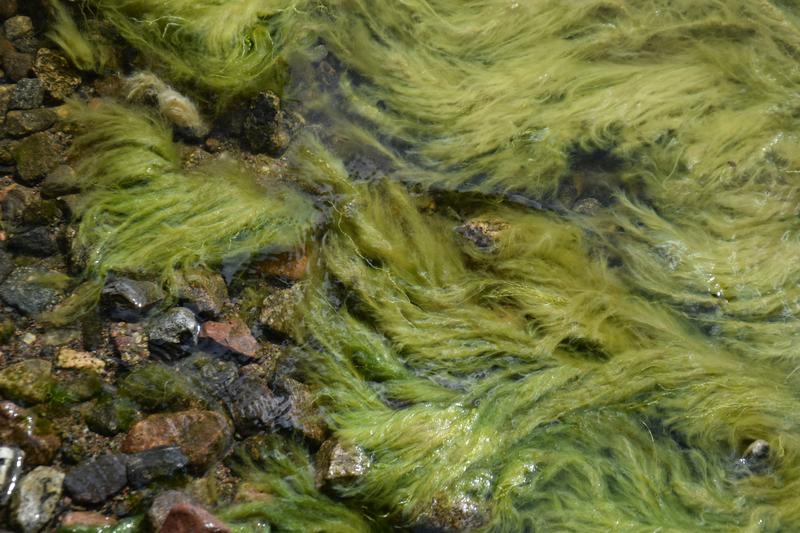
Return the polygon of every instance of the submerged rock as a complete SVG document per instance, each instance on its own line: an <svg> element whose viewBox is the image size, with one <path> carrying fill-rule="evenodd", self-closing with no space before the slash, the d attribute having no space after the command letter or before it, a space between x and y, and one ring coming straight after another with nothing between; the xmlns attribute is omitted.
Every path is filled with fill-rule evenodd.
<svg viewBox="0 0 800 533"><path fill-rule="evenodd" d="M3 68L7 76L10 80L15 81L25 78L31 73L34 63L34 54L21 52L18 51L6 41L6 45L1 52L2 54Z"/></svg>
<svg viewBox="0 0 800 533"><path fill-rule="evenodd" d="M144 331L144 325L122 322L112 323L109 329L111 344L116 354L126 366L137 366L149 358L149 352L147 336Z"/></svg>
<svg viewBox="0 0 800 533"><path fill-rule="evenodd" d="M41 359L27 359L9 366L0 372L0 393L6 398L16 401L21 401L31 404L37 404L46 401L53 382L51 377L52 367L51 362Z"/></svg>
<svg viewBox="0 0 800 533"><path fill-rule="evenodd" d="M442 494L434 498L430 508L418 518L413 531L424 532L451 533L476 530L484 526L488 520L484 508L475 500L466 496L456 497Z"/></svg>
<svg viewBox="0 0 800 533"><path fill-rule="evenodd" d="M127 467L128 481L131 487L140 488L158 480L170 478L183 469L188 465L189 460L178 446L164 446L132 454L127 457Z"/></svg>
<svg viewBox="0 0 800 533"><path fill-rule="evenodd" d="M306 385L291 378L283 378L275 385L275 390L286 398L288 402L288 410L279 417L277 422L280 427L297 431L310 440L321 443L325 438L327 429L319 409L314 404L314 398L312 392Z"/></svg>
<svg viewBox="0 0 800 533"><path fill-rule="evenodd" d="M192 311L183 307L176 307L157 317L151 325L149 333L149 350L155 355L167 360L173 360L187 355L197 342L200 326Z"/></svg>
<svg viewBox="0 0 800 533"><path fill-rule="evenodd" d="M230 533L231 530L217 518L200 506L187 503L181 503L172 507L167 515L159 532L162 533Z"/></svg>
<svg viewBox="0 0 800 533"><path fill-rule="evenodd" d="M224 322L205 322L200 332L200 337L208 347L216 351L241 355L248 357L255 357L259 347L258 343L252 334L249 327L240 319L235 318Z"/></svg>
<svg viewBox="0 0 800 533"><path fill-rule="evenodd" d="M231 431L226 419L218 413L211 411L192 410L174 413L166 413L153 415L135 424L128 433L122 443L122 451L126 453L135 453L164 446L178 446L189 459L191 465L200 468L206 468L226 452L230 443Z"/></svg>
<svg viewBox="0 0 800 533"><path fill-rule="evenodd" d="M39 423L32 413L8 401L2 401L0 405L0 442L21 448L25 453L26 463L33 465L41 465L50 463L61 445L61 441L58 436Z"/></svg>
<svg viewBox="0 0 800 533"><path fill-rule="evenodd" d="M229 407L237 432L243 435L248 435L264 429L277 427L289 414L291 407L287 399L276 395L260 380L254 376L244 375L231 384L228 390L228 396Z"/></svg>
<svg viewBox="0 0 800 533"><path fill-rule="evenodd" d="M9 18L16 15L18 8L18 0L0 0L0 20Z"/></svg>
<svg viewBox="0 0 800 533"><path fill-rule="evenodd" d="M322 445L316 455L316 486L321 487L330 483L353 480L366 474L371 465L371 460L361 446L345 445L333 439L328 439Z"/></svg>
<svg viewBox="0 0 800 533"><path fill-rule="evenodd" d="M46 108L37 108L39 109L9 111L3 128L7 134L14 137L21 137L44 131L51 127L57 121L57 115L53 110ZM25 154L15 156L16 146L11 152L17 165L21 165L25 174L22 178L30 182L33 181L39 176L39 172L35 170L36 161ZM32 144L31 151L38 150L42 143L40 138L37 144Z"/></svg>
<svg viewBox="0 0 800 533"><path fill-rule="evenodd" d="M296 284L289 288L274 288L265 298L262 303L262 308L259 319L262 325L274 332L284 335L290 336L295 327L296 315L296 307L302 299L302 284Z"/></svg>
<svg viewBox="0 0 800 533"><path fill-rule="evenodd" d="M8 239L8 248L21 255L27 255L37 257L50 257L59 253L59 240L60 236L58 230L49 227L41 226L40 226L12 232Z"/></svg>
<svg viewBox="0 0 800 533"><path fill-rule="evenodd" d="M184 274L181 278L181 283L179 291L179 296L184 305L202 317L207 318L214 318L219 316L228 298L227 287L221 275L200 271L195 271Z"/></svg>
<svg viewBox="0 0 800 533"><path fill-rule="evenodd" d="M54 516L58 503L61 497L64 474L55 468L40 466L29 473L21 480L19 487L12 500L12 520L23 533L34 533L43 529Z"/></svg>
<svg viewBox="0 0 800 533"><path fill-rule="evenodd" d="M55 198L80 192L80 181L72 168L67 165L60 165L47 175L41 185L41 194L43 198Z"/></svg>
<svg viewBox="0 0 800 533"><path fill-rule="evenodd" d="M6 446L0 446L0 509L7 504L18 485L22 474L24 456L24 452L18 448Z"/></svg>
<svg viewBox="0 0 800 533"><path fill-rule="evenodd" d="M126 278L116 278L106 283L101 292L100 301L100 306L112 319L127 322L135 322L144 317L148 311L154 307L164 299L164 293L159 286L152 282L134 280Z"/></svg>
<svg viewBox="0 0 800 533"><path fill-rule="evenodd" d="M75 350L70 348L61 348L58 353L56 360L56 366L63 369L84 370L99 373L104 371L106 365L104 361L94 356L88 352Z"/></svg>
<svg viewBox="0 0 800 533"><path fill-rule="evenodd" d="M103 455L80 465L68 472L64 480L64 486L68 495L79 504L99 504L123 489L127 483L127 474L125 457L121 455Z"/></svg>
<svg viewBox="0 0 800 533"><path fill-rule="evenodd" d="M34 37L34 26L31 18L23 15L17 15L9 18L5 21L3 27L6 38L16 46L24 48L25 46L30 44L30 40Z"/></svg>
<svg viewBox="0 0 800 533"><path fill-rule="evenodd" d="M70 511L61 517L60 528L70 530L87 531L103 531L117 524L117 519L113 517L104 515L98 512L82 511Z"/></svg>
<svg viewBox="0 0 800 533"><path fill-rule="evenodd" d="M146 410L155 411L170 409L183 409L207 407L210 402L203 393L186 376L172 368L160 363L151 363L135 369L120 383L120 391L133 400Z"/></svg>
<svg viewBox="0 0 800 533"><path fill-rule="evenodd" d="M175 490L168 490L161 493L156 497L148 510L147 515L148 521L151 526L153 531L159 531L171 509L180 504L196 504L196 500L184 492Z"/></svg>
<svg viewBox="0 0 800 533"><path fill-rule="evenodd" d="M64 141L60 136L48 131L43 131L29 136L23 140L14 148L13 153L16 162L18 175L24 184L31 184L36 183L63 162L65 145ZM20 113L20 117L39 117L39 112L29 111ZM10 129L12 125L13 112L10 112L5 126ZM50 116L45 109L40 114ZM50 120L39 118L35 120ZM40 126L37 122L36 127Z"/></svg>
<svg viewBox="0 0 800 533"><path fill-rule="evenodd" d="M56 303L60 295L60 291L46 285L43 279L54 272L35 267L19 267L12 272L0 286L0 297L6 303L28 316L40 314Z"/></svg>
<svg viewBox="0 0 800 533"><path fill-rule="evenodd" d="M229 110L221 124L221 128L224 133L238 140L244 148L254 153L264 153L276 158L284 153L289 146L292 138L304 123L302 117L282 110L280 100L277 95L269 92L263 92L245 102L238 104Z"/></svg>
<svg viewBox="0 0 800 533"><path fill-rule="evenodd" d="M39 79L52 97L57 100L63 100L70 96L81 83L81 79L74 71L71 67L67 59L61 54L49 48L40 48L36 54L34 65L33 69Z"/></svg>
<svg viewBox="0 0 800 533"><path fill-rule="evenodd" d="M45 88L41 80L37 78L25 78L18 81L11 95L9 106L9 110L30 110L41 106L44 100Z"/></svg>
<svg viewBox="0 0 800 533"><path fill-rule="evenodd" d="M84 419L88 427L96 433L107 436L112 436L120 432L128 430L134 423L142 418L141 412L133 401L123 396L110 396L91 404L84 414Z"/></svg>

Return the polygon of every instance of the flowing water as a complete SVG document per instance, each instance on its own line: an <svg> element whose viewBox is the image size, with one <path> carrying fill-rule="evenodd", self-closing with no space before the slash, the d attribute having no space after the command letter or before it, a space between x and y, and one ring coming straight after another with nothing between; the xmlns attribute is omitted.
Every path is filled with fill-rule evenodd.
<svg viewBox="0 0 800 533"><path fill-rule="evenodd" d="M214 113L258 90L273 89L306 120L286 157L290 182L257 186L231 162L182 171L170 128L159 118L121 103L93 109L75 104L74 117L91 131L79 140L86 153L80 170L92 187L80 227L96 273L139 268L162 274L167 285L176 269L199 263L214 265L260 250L308 246L312 261L294 341L304 348L299 364L338 440L363 447L373 462L365 475L327 495L317 492L304 446L277 443L264 460L243 472L275 498L225 508L221 516L242 530L354 531L421 526L494 531L800 531L800 216L800 3L783 0L88 0L86 13L108 20L154 71ZM105 53L65 18L55 32L75 64L102 71Z"/></svg>

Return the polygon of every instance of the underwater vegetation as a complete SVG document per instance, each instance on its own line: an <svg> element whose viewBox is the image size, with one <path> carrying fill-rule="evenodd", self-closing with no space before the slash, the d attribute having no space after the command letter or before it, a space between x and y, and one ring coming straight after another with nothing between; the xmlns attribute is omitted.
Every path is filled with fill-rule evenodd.
<svg viewBox="0 0 800 533"><path fill-rule="evenodd" d="M221 516L241 527L331 531L369 530L391 525L498 531L792 531L800 528L800 376L797 372L800 299L798 188L800 8L790 1L425 1L87 0L82 6L110 23L162 79L198 101L211 118L236 99L269 87L300 103L309 124L286 158L297 178L319 188L331 214L315 248L302 316L292 339L305 347L304 378L315 386L335 438L366 450L373 462L366 474L326 495L317 490L306 450L276 444L270 459L243 469L243 474L274 498L230 507ZM182 268L272 248L289 250L307 239L320 216L311 200L286 185L259 186L232 160L186 170L166 121L138 105L104 102L96 107L73 106L74 121L85 130L75 147L87 196L80 215L80 243L87 251L89 272L146 271L159 273L166 283ZM77 66L94 62L64 21L62 45ZM755 457L749 449L758 439L769 443L769 452Z"/></svg>

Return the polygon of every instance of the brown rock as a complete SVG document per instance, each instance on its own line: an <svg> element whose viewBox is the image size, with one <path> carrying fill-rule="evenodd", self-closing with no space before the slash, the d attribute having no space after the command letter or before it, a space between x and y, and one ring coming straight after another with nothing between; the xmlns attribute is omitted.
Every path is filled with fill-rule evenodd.
<svg viewBox="0 0 800 533"><path fill-rule="evenodd" d="M228 299L227 287L223 278L218 274L198 270L184 273L181 278L179 295L185 306L191 309L199 316L206 318L214 318L219 316Z"/></svg>
<svg viewBox="0 0 800 533"><path fill-rule="evenodd" d="M15 148L13 153L17 164L17 172L23 183L31 184L37 182L62 163L65 157L64 153L66 148L64 139L59 135L48 132L42 132L33 134L20 142Z"/></svg>
<svg viewBox="0 0 800 533"><path fill-rule="evenodd" d="M148 340L142 325L133 323L117 322L110 325L110 333L111 341L115 351L125 364L131 366L136 366L149 359L149 355Z"/></svg>
<svg viewBox="0 0 800 533"><path fill-rule="evenodd" d="M72 94L81 82L81 78L75 74L68 61L64 56L51 49L45 48L41 48L37 52L33 68L34 72L52 97L58 100L63 100Z"/></svg>
<svg viewBox="0 0 800 533"><path fill-rule="evenodd" d="M18 0L0 0L0 19L6 19L15 15L16 15L18 8Z"/></svg>
<svg viewBox="0 0 800 533"><path fill-rule="evenodd" d="M153 501L147 513L148 520L154 531L158 531L162 526L172 508L180 504L188 504L192 505L197 503L194 498L184 492L173 490L168 490L159 494Z"/></svg>
<svg viewBox="0 0 800 533"><path fill-rule="evenodd" d="M33 465L42 465L51 463L57 451L61 445L61 441L56 435L45 430L42 425L37 423L34 417L29 411L18 406L11 402L3 401L0 405L0 443L19 446L26 453L26 463Z"/></svg>
<svg viewBox="0 0 800 533"><path fill-rule="evenodd" d="M351 480L363 476L371 465L370 458L360 446L346 445L332 439L328 439L322 445L316 455L316 483L319 488L327 483Z"/></svg>
<svg viewBox="0 0 800 533"><path fill-rule="evenodd" d="M291 281L299 281L305 278L307 274L308 260L308 254L304 251L288 254L283 254L274 256L260 264L260 269L267 275L278 277Z"/></svg>
<svg viewBox="0 0 800 533"><path fill-rule="evenodd" d="M3 68L7 77L13 81L18 81L27 77L32 71L34 63L34 58L33 54L20 52L15 49L13 45L4 38L0 42L0 54L2 57Z"/></svg>
<svg viewBox="0 0 800 533"><path fill-rule="evenodd" d="M79 511L73 511L65 514L61 520L60 524L62 528L101 528L115 525L117 521L115 518L107 516L97 512Z"/></svg>
<svg viewBox="0 0 800 533"><path fill-rule="evenodd" d="M159 531L161 533L230 533L230 529L217 518L201 507L190 504L184 503L173 506L170 511L163 525Z"/></svg>
<svg viewBox="0 0 800 533"><path fill-rule="evenodd" d="M56 363L57 368L84 370L92 371L100 373L105 369L105 362L98 358L87 352L74 350L69 348L61 348L58 353Z"/></svg>
<svg viewBox="0 0 800 533"><path fill-rule="evenodd" d="M43 131L51 127L57 121L57 115L53 110L45 108L28 110L14 110L7 113L5 124L5 130L8 135L17 137L24 136Z"/></svg>
<svg viewBox="0 0 800 533"><path fill-rule="evenodd" d="M189 459L191 466L205 468L218 459L227 451L231 437L231 429L227 420L221 414L211 411L190 410L181 412L155 414L135 424L123 440L121 448L124 453L135 453L161 446L178 445Z"/></svg>
<svg viewBox="0 0 800 533"><path fill-rule="evenodd" d="M226 351L232 352L250 357L254 357L260 345L253 336L248 326L241 319L233 319L225 322L207 322L203 324L200 334L200 338L204 340L212 343Z"/></svg>

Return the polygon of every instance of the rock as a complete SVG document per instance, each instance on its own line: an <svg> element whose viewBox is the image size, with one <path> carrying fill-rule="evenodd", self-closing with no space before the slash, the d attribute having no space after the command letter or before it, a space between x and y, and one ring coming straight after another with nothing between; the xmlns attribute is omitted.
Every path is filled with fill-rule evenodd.
<svg viewBox="0 0 800 533"><path fill-rule="evenodd" d="M429 509L418 518L414 531L434 531L443 533L473 531L481 528L486 524L487 518L480 504L473 499L467 497L455 498L444 494L435 497Z"/></svg>
<svg viewBox="0 0 800 533"><path fill-rule="evenodd" d="M43 529L53 517L62 493L62 485L64 478L64 474L55 468L40 466L28 473L21 481L18 490L12 499L12 521L25 533L34 533Z"/></svg>
<svg viewBox="0 0 800 533"><path fill-rule="evenodd" d="M66 372L61 372L55 384L51 389L50 396L48 399L50 404L59 405L68 405L87 401L97 396L102 391L103 383L97 374L93 372L79 371L70 371Z"/></svg>
<svg viewBox="0 0 800 533"><path fill-rule="evenodd" d="M228 406L237 432L242 435L249 435L261 430L277 427L282 417L288 416L291 407L287 399L276 395L260 380L254 376L244 375L231 384L228 391Z"/></svg>
<svg viewBox="0 0 800 533"><path fill-rule="evenodd" d="M213 318L219 316L228 298L227 287L223 278L218 274L214 274L201 271L196 271L183 274L180 286L179 297L183 304L200 316L206 318Z"/></svg>
<svg viewBox="0 0 800 533"><path fill-rule="evenodd" d="M134 489L145 487L154 481L170 478L185 468L190 461L178 446L164 446L129 455L127 459L127 469L129 483Z"/></svg>
<svg viewBox="0 0 800 533"><path fill-rule="evenodd" d="M360 446L344 445L332 439L328 439L322 445L316 455L316 483L318 488L333 482L349 481L365 475L371 464L370 458Z"/></svg>
<svg viewBox="0 0 800 533"><path fill-rule="evenodd" d="M266 327L274 332L286 335L291 335L295 325L295 311L296 307L302 298L302 284L296 284L289 288L274 288L271 293L266 296L262 303L262 309L260 315L260 322Z"/></svg>
<svg viewBox="0 0 800 533"><path fill-rule="evenodd" d="M0 371L0 393L6 398L16 401L21 401L32 404L42 403L47 399L52 383L51 373L52 367L51 362L41 359L27 359L11 365Z"/></svg>
<svg viewBox="0 0 800 533"><path fill-rule="evenodd" d="M204 342L204 346L207 345L216 352L237 354L249 357L255 357L259 347L258 343L252 334L249 327L240 319L236 318L223 322L205 322L200 332L200 337Z"/></svg>
<svg viewBox="0 0 800 533"><path fill-rule="evenodd" d="M34 58L33 54L20 52L13 48L7 41L7 46L2 48L2 62L6 77L13 81L17 81L26 78L32 71L34 63Z"/></svg>
<svg viewBox="0 0 800 533"><path fill-rule="evenodd" d="M0 139L0 165L7 166L11 166L15 165L14 157L12 153L19 141L11 139Z"/></svg>
<svg viewBox="0 0 800 533"><path fill-rule="evenodd" d="M0 19L4 20L13 16L16 15L18 7L18 0L0 0Z"/></svg>
<svg viewBox="0 0 800 533"><path fill-rule="evenodd" d="M58 353L56 361L56 367L64 369L70 369L85 370L100 373L105 370L105 362L99 358L95 357L90 353L82 351L78 351L70 348L61 348Z"/></svg>
<svg viewBox="0 0 800 533"><path fill-rule="evenodd" d="M327 430L321 414L314 404L313 395L307 386L291 378L283 378L276 383L275 391L288 399L288 410L276 421L280 427L297 431L309 439L321 443L325 438Z"/></svg>
<svg viewBox="0 0 800 533"><path fill-rule="evenodd" d="M57 113L51 108L36 108L38 109L15 110L9 111L6 115L4 130L6 134L17 137L21 137L46 130L52 126L58 119Z"/></svg>
<svg viewBox="0 0 800 533"><path fill-rule="evenodd" d="M122 322L112 323L110 327L110 340L115 352L126 366L137 366L149 358L149 352L147 338L142 325Z"/></svg>
<svg viewBox="0 0 800 533"><path fill-rule="evenodd" d="M0 283L5 280L12 271L13 271L14 267L12 256L4 250L0 249Z"/></svg>
<svg viewBox="0 0 800 533"><path fill-rule="evenodd" d="M43 312L58 300L60 292L46 284L42 277L49 275L51 271L35 267L19 267L12 272L0 286L0 297L6 304L11 306L28 316L37 315Z"/></svg>
<svg viewBox="0 0 800 533"><path fill-rule="evenodd" d="M81 79L74 71L71 67L68 60L61 54L52 49L42 48L37 51L33 69L36 75L48 92L54 99L62 101L71 95L80 84Z"/></svg>
<svg viewBox="0 0 800 533"><path fill-rule="evenodd" d="M45 88L42 82L37 78L23 78L17 82L10 99L9 106L9 110L29 110L40 107L44 100Z"/></svg>
<svg viewBox="0 0 800 533"><path fill-rule="evenodd" d="M97 512L81 511L72 511L67 513L61 518L59 532L63 529L69 530L86 531L104 531L108 528L117 524L117 519L113 517L107 516Z"/></svg>
<svg viewBox="0 0 800 533"><path fill-rule="evenodd" d="M141 412L133 401L125 397L114 396L104 398L90 405L85 411L84 419L88 427L96 433L107 436L112 436L120 432L126 431L136 422L142 418Z"/></svg>
<svg viewBox="0 0 800 533"><path fill-rule="evenodd" d="M127 474L125 457L121 455L109 455L101 456L82 464L68 472L64 480L64 487L67 493L72 499L80 504L100 504L123 489L127 483Z"/></svg>
<svg viewBox="0 0 800 533"><path fill-rule="evenodd" d="M41 194L43 198L55 198L78 193L81 191L80 182L72 168L67 165L60 165L47 175L41 185Z"/></svg>
<svg viewBox="0 0 800 533"><path fill-rule="evenodd" d="M200 468L206 468L226 452L231 438L231 431L226 419L218 413L211 411L190 410L176 413L165 413L152 415L134 425L123 440L121 450L126 453L135 453L163 446L179 446L189 459L191 465Z"/></svg>
<svg viewBox="0 0 800 533"><path fill-rule="evenodd" d="M2 123L4 118L9 110L11 103L12 96L16 89L16 84L6 84L4 85L0 85L0 123Z"/></svg>
<svg viewBox="0 0 800 533"><path fill-rule="evenodd" d="M16 162L18 178L23 184L30 185L37 183L56 167L63 162L64 154L63 155L64 145L59 136L47 131L35 133L24 139L14 148L13 155ZM11 128L13 112L8 113L6 127ZM49 110L34 110L21 113L32 115L41 112L45 113Z"/></svg>
<svg viewBox="0 0 800 533"><path fill-rule="evenodd" d="M24 456L24 452L17 447L0 446L0 508L7 504L18 485L22 474Z"/></svg>
<svg viewBox="0 0 800 533"><path fill-rule="evenodd" d="M26 463L33 465L50 464L61 444L61 440L28 411L8 401L2 401L0 405L0 442L21 448L25 453Z"/></svg>
<svg viewBox="0 0 800 533"><path fill-rule="evenodd" d="M120 386L121 393L136 401L143 409L150 411L161 411L171 409L186 409L203 408L210 405L200 390L185 376L168 366L158 363L150 363L134 369L122 382Z"/></svg>
<svg viewBox="0 0 800 533"><path fill-rule="evenodd" d="M455 228L455 231L467 240L470 241L477 247L484 250L490 250L494 248L496 239L502 231L508 228L508 224L504 222L492 220L471 220L462 225Z"/></svg>
<svg viewBox="0 0 800 533"><path fill-rule="evenodd" d="M101 293L100 304L102 310L115 320L129 322L134 322L144 317L147 312L163 300L165 294L157 284L147 281L141 281L124 278L116 278L106 283Z"/></svg>
<svg viewBox="0 0 800 533"><path fill-rule="evenodd" d="M9 225L13 225L31 205L37 201L38 196L36 190L16 183L13 183L0 189L0 215L3 221Z"/></svg>
<svg viewBox="0 0 800 533"><path fill-rule="evenodd" d="M153 501L147 513L147 517L149 522L152 527L152 531L159 531L171 509L177 505L182 504L196 504L195 500L190 496L183 492L175 490L168 490L159 494Z"/></svg>
<svg viewBox="0 0 800 533"><path fill-rule="evenodd" d="M32 20L28 16L18 15L5 20L4 29L6 38L19 48L25 48L26 45L29 45L34 36L34 28Z"/></svg>
<svg viewBox="0 0 800 533"><path fill-rule="evenodd" d="M189 309L182 307L176 307L157 317L152 323L149 332L149 346L150 352L165 360L174 360L187 355L196 344L200 327L194 315Z"/></svg>
<svg viewBox="0 0 800 533"><path fill-rule="evenodd" d="M293 136L302 125L302 118L294 114L281 110L280 99L275 94L268 92L263 92L247 101L236 105L228 112L224 114L225 118L221 127L224 133L240 141L244 148L254 153L264 153L277 158L284 153L288 147Z"/></svg>
<svg viewBox="0 0 800 533"><path fill-rule="evenodd" d="M58 254L60 250L59 242L60 235L57 229L43 226L35 227L13 232L8 236L8 247L17 254L38 257L50 257Z"/></svg>
<svg viewBox="0 0 800 533"><path fill-rule="evenodd" d="M205 392L220 400L225 400L228 396L228 390L230 386L238 377L238 367L235 363L211 356L205 353L198 353L183 360L174 367L176 371Z"/></svg>
<svg viewBox="0 0 800 533"><path fill-rule="evenodd" d="M200 506L183 503L172 507L158 533L230 533L231 530L218 519Z"/></svg>
<svg viewBox="0 0 800 533"><path fill-rule="evenodd" d="M289 254L282 254L271 257L259 265L260 270L268 275L295 282L303 279L307 276L308 260L308 254L304 252Z"/></svg>

